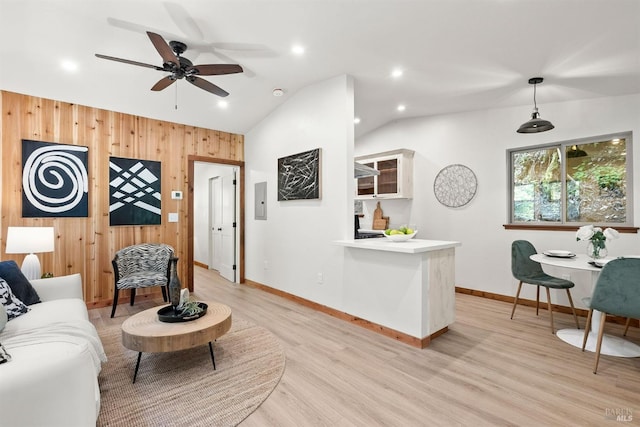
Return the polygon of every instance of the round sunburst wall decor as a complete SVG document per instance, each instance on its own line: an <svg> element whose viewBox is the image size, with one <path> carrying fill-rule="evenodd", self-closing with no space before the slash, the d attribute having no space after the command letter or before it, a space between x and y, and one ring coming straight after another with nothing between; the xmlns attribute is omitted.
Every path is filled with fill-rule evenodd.
<svg viewBox="0 0 640 427"><path fill-rule="evenodd" d="M445 167L439 172L434 181L434 192L438 201L445 206L450 207L460 207L466 205L472 200L476 193L477 187L477 179L473 171L466 166L459 164L453 164Z"/></svg>

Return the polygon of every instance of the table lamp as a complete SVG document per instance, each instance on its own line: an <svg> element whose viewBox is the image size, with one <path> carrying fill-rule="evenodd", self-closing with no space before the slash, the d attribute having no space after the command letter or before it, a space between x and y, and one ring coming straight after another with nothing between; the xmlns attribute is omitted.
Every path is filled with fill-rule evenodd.
<svg viewBox="0 0 640 427"><path fill-rule="evenodd" d="M54 252L54 227L8 227L6 246L6 254L28 254L23 261L21 269L26 278L30 280L41 278L41 268L39 259L35 253Z"/></svg>

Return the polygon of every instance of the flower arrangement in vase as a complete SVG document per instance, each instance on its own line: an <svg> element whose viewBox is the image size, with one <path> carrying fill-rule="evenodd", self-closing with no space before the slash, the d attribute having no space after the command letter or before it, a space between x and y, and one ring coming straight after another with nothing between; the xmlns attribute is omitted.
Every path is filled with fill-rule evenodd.
<svg viewBox="0 0 640 427"><path fill-rule="evenodd" d="M603 230L602 228L591 225L586 225L581 227L580 227L576 233L576 241L588 241L587 250L587 255L594 259L599 259L605 257L607 254L606 241L607 239L611 240L619 238L619 232L612 228L607 228Z"/></svg>

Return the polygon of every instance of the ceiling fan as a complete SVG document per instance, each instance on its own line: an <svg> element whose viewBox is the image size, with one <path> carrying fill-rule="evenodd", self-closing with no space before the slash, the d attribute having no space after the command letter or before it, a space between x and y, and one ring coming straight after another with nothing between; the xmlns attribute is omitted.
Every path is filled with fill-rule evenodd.
<svg viewBox="0 0 640 427"><path fill-rule="evenodd" d="M218 96L225 97L230 94L218 86L197 76L221 75L239 73L243 72L242 66L235 64L211 64L193 65L189 59L181 56L187 49L187 44L177 41L166 42L163 37L155 33L147 31L146 33L163 60L163 66L158 66L120 58L98 54L95 54L98 58L110 60L171 73L157 82L151 89L153 91L161 91L180 79L184 79L194 85L202 89Z"/></svg>

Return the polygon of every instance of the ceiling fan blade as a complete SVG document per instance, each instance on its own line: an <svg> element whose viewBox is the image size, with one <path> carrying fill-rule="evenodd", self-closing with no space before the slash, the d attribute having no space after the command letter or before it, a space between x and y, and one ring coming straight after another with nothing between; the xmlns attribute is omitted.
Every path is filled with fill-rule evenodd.
<svg viewBox="0 0 640 427"><path fill-rule="evenodd" d="M151 32L147 30L147 34L156 49L161 56L164 63L172 63L179 67L180 63L178 58L173 51L169 44L165 41L163 37L156 33Z"/></svg>
<svg viewBox="0 0 640 427"><path fill-rule="evenodd" d="M201 65L196 65L187 68L187 71L196 70L195 74L202 75L221 75L239 73L243 72L243 68L239 65L235 64L203 64Z"/></svg>
<svg viewBox="0 0 640 427"><path fill-rule="evenodd" d="M172 84L177 80L171 76L168 76L158 81L151 89L153 91L160 91L166 88Z"/></svg>
<svg viewBox="0 0 640 427"><path fill-rule="evenodd" d="M176 25L189 39L196 40L203 40L204 36L197 24L195 20L191 17L183 6L176 3L165 2L164 6L173 21Z"/></svg>
<svg viewBox="0 0 640 427"><path fill-rule="evenodd" d="M222 53L219 50L215 49L211 52L218 57L223 61L227 62L228 63L232 63L237 62L236 60ZM243 71L244 75L250 78L255 77L255 72L245 66L244 68L243 66Z"/></svg>
<svg viewBox="0 0 640 427"><path fill-rule="evenodd" d="M151 68L158 70L164 70L162 69L164 68L153 65L125 59L109 56L99 54L95 54L95 56L99 58L104 59L120 62L132 65L140 66L144 67Z"/></svg>
<svg viewBox="0 0 640 427"><path fill-rule="evenodd" d="M193 76L189 76L186 80L194 85L209 92L222 97L225 97L229 95L229 93L212 83L204 79Z"/></svg>

